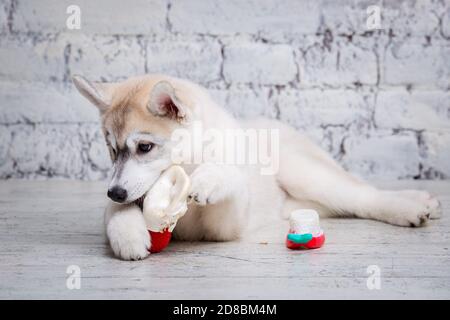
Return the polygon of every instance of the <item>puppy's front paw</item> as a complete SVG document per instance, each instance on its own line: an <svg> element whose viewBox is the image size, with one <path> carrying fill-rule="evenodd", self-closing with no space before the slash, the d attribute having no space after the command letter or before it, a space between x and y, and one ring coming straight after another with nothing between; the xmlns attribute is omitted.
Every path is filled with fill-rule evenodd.
<svg viewBox="0 0 450 320"><path fill-rule="evenodd" d="M116 256L124 260L140 260L146 258L149 254L150 242L150 238L149 234L147 230L145 232L131 233L120 233L113 235L114 231L109 232L110 245L115 255Z"/></svg>
<svg viewBox="0 0 450 320"><path fill-rule="evenodd" d="M146 228L144 223L137 217L131 217L124 214L123 216L117 215L110 220L106 230L110 245L115 255L121 259L126 260L140 260L146 258L149 254L149 249L151 245L151 241L149 233Z"/></svg>
<svg viewBox="0 0 450 320"><path fill-rule="evenodd" d="M197 204L202 205L214 204L222 200L225 196L224 188L227 188L224 181L222 173L217 171L217 166L206 164L200 166L195 170L191 176L191 189L187 200L194 200Z"/></svg>

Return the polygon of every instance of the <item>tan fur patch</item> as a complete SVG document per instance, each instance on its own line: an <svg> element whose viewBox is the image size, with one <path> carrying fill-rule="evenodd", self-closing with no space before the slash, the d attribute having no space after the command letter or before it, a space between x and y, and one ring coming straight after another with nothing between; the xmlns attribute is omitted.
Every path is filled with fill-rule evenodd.
<svg viewBox="0 0 450 320"><path fill-rule="evenodd" d="M160 80L148 78L132 78L117 87L113 96L112 106L103 114L103 127L111 130L115 137L119 147L123 146L127 137L133 132L143 132L152 133L164 137L169 138L172 131L178 125L173 121L152 115L147 108L147 105L152 87Z"/></svg>

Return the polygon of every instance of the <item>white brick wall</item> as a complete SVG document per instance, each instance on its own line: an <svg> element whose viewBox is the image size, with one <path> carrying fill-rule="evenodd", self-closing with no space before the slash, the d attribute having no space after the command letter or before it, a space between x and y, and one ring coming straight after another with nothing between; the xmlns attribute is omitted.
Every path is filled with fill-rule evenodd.
<svg viewBox="0 0 450 320"><path fill-rule="evenodd" d="M307 86L331 86L336 87L356 84L375 85L377 81L377 63L376 54L371 50L357 45L345 38L339 38L337 39L331 39L330 43L320 43L308 48L304 48L304 54L300 55L299 64L301 69L300 73L301 83ZM327 38L332 36L327 33Z"/></svg>
<svg viewBox="0 0 450 320"><path fill-rule="evenodd" d="M222 60L221 55L221 47L217 41L167 41L155 43L150 41L147 46L146 62L147 69L149 73L157 72L164 73L183 78L188 78L196 82L200 82L205 84L220 80L221 64Z"/></svg>
<svg viewBox="0 0 450 320"><path fill-rule="evenodd" d="M14 14L14 19L13 30L20 32L28 32L57 33L66 31L67 7L71 5L77 5L81 8L83 28L79 33L88 34L129 34L133 35L138 34L160 33L165 31L167 7L166 1L151 0L134 0L130 1L116 0L41 0L37 4L30 0L20 0L12 2L17 3Z"/></svg>
<svg viewBox="0 0 450 320"><path fill-rule="evenodd" d="M428 87L439 87L445 90L450 87L450 45L449 41L432 40L422 39L410 39L398 42L394 40L388 47L385 54L385 59L383 67L383 73L382 82L388 85L409 85Z"/></svg>
<svg viewBox="0 0 450 320"><path fill-rule="evenodd" d="M238 117L269 116L291 124L321 145L347 168L361 175L382 178L420 178L445 179L450 177L450 0L400 0L396 1L346 0L188 0L97 0L0 0L0 178L51 178L102 179L106 177L110 163L100 129L98 112L74 90L69 77L76 72L94 80L119 81L131 75L160 72L190 79L207 87L216 100ZM371 31L366 28L367 6L381 4L381 30ZM66 25L66 7L73 4L81 7L81 30L67 30Z"/></svg>
<svg viewBox="0 0 450 320"><path fill-rule="evenodd" d="M388 91L380 91L378 95L374 121L378 128L393 129L403 129L439 131L450 131L449 110L450 92L445 92L437 90L425 90L415 91L410 93L405 90L390 90Z"/></svg>
<svg viewBox="0 0 450 320"><path fill-rule="evenodd" d="M320 25L320 11L319 0L286 1L283 3L278 0L251 0L247 1L233 0L196 0L192 1L178 0L170 0L171 8L169 16L173 32L192 34L207 34L214 35L257 34L266 35L270 37L284 33L295 34L314 33Z"/></svg>
<svg viewBox="0 0 450 320"><path fill-rule="evenodd" d="M227 83L266 85L284 85L295 80L297 72L294 60L292 49L289 45L249 43L235 43L225 47L224 54L224 78Z"/></svg>
<svg viewBox="0 0 450 320"><path fill-rule="evenodd" d="M367 136L352 136L344 140L344 147L346 152L342 160L346 167L350 168L361 175L371 172L377 172L382 173L382 178L414 178L420 174L419 147L417 143L417 139L414 133L408 132L392 135L391 132L382 132L374 132Z"/></svg>

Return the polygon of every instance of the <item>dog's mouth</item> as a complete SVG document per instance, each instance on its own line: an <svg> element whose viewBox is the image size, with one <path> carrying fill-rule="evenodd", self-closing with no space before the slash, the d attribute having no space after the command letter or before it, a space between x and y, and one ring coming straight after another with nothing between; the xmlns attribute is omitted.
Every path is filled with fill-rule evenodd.
<svg viewBox="0 0 450 320"><path fill-rule="evenodd" d="M139 198L134 201L134 202L141 210L142 212L143 208L143 204L145 196L145 194L143 195Z"/></svg>

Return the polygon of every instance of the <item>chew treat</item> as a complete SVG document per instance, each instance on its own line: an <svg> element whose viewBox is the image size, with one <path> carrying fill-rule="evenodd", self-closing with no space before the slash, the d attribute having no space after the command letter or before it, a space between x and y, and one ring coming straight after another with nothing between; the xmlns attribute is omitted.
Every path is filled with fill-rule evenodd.
<svg viewBox="0 0 450 320"><path fill-rule="evenodd" d="M151 238L151 245L150 250L149 248L150 253L158 253L165 249L168 245L170 242L172 233L168 230L166 230L162 232L155 232L148 230L150 234Z"/></svg>
<svg viewBox="0 0 450 320"><path fill-rule="evenodd" d="M148 229L152 238L150 252L154 253L162 251L170 242L171 234L179 218L183 216L187 210L187 197L190 183L189 178L180 166L172 166L162 173L159 179L153 185L147 193L143 202L143 215Z"/></svg>
<svg viewBox="0 0 450 320"><path fill-rule="evenodd" d="M301 210L296 210L291 213L289 221L290 225L290 229L286 239L286 246L290 249L312 249L321 247L325 241L325 237L323 231L320 226L318 213L314 210L310 209L305 209Z"/></svg>

